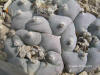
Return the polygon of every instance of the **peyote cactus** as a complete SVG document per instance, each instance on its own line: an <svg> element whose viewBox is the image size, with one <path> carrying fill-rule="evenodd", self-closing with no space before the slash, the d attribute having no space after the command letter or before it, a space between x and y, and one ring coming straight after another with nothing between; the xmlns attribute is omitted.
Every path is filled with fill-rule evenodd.
<svg viewBox="0 0 100 75"><path fill-rule="evenodd" d="M75 28L73 23L72 23L70 24L68 25L70 26L67 26L66 30L62 33L61 42L62 49L66 51L73 51L76 45L77 39L75 31ZM70 32L71 30L71 34Z"/></svg>
<svg viewBox="0 0 100 75"><path fill-rule="evenodd" d="M90 48L88 51L88 58L87 56L88 60L86 65L88 66L84 69L89 72L90 71L97 68L99 65L100 67L100 62L99 58L96 57L100 57L100 50L99 50L96 48Z"/></svg>
<svg viewBox="0 0 100 75"><path fill-rule="evenodd" d="M87 60L87 53L78 52L80 53L68 52L64 51L62 54L63 60L65 64L65 68L67 72L74 73L78 73L82 71L85 67ZM74 58L74 59L71 58L75 57Z"/></svg>
<svg viewBox="0 0 100 75"><path fill-rule="evenodd" d="M43 33L47 33L52 34L52 32L48 22L44 17L40 16L33 16L33 18L25 24L25 29L29 30L30 31L34 31Z"/></svg>
<svg viewBox="0 0 100 75"><path fill-rule="evenodd" d="M100 38L100 18L98 18L89 26L88 31L91 32L92 35L94 35L98 36L99 40Z"/></svg>
<svg viewBox="0 0 100 75"><path fill-rule="evenodd" d="M77 33L78 32L79 33L84 32L88 32L87 29L91 23L93 23L95 20L96 19L95 16L89 13L83 13L83 12L79 14L74 21Z"/></svg>
<svg viewBox="0 0 100 75"><path fill-rule="evenodd" d="M37 32L33 32L25 30L18 30L17 32L16 30L16 35L17 35L22 39L25 44L30 45L38 45L41 41L41 34Z"/></svg>
<svg viewBox="0 0 100 75"><path fill-rule="evenodd" d="M12 3L9 7L8 9L8 13L12 16L15 16L17 14L18 10L26 11L30 11L31 8L30 8L32 4L32 3L27 0L16 0L13 2ZM14 7L14 8L13 9L13 7Z"/></svg>
<svg viewBox="0 0 100 75"><path fill-rule="evenodd" d="M66 28L72 21L69 17L62 16L56 15L51 15L49 18L49 20L50 26L52 30L54 35L60 35L64 32Z"/></svg>
<svg viewBox="0 0 100 75"><path fill-rule="evenodd" d="M8 54L8 59L7 61L18 66L30 75L60 75L63 71L64 70L67 72L76 74L81 72L85 70L90 71L95 68L93 67L97 68L96 64L100 66L100 62L99 59L97 59L100 55L99 51L100 47L100 41L98 38L99 37L99 30L100 29L96 30L98 33L96 36L95 32L91 31L92 22L94 27L95 26L99 26L99 19L97 18L93 15L89 13L85 13L77 2L76 0L29 0L16 0L12 2L12 4L8 7L8 11L11 16L12 19L11 24L11 28L12 30L6 40L5 43L4 51ZM89 65L94 66L92 67L87 68L88 64ZM94 37L98 36L96 40L96 38ZM95 61L93 62L90 61Z"/></svg>
<svg viewBox="0 0 100 75"><path fill-rule="evenodd" d="M62 3L61 8L60 6L58 10L59 12L58 11L59 15L62 15L70 17L73 21L74 20L78 14L82 11L82 9L78 3L74 0L62 0L63 4ZM64 5L64 3L65 3L65 4Z"/></svg>
<svg viewBox="0 0 100 75"><path fill-rule="evenodd" d="M27 74L18 67L15 65L5 62L0 60L0 75L29 75Z"/></svg>
<svg viewBox="0 0 100 75"><path fill-rule="evenodd" d="M21 29L25 29L25 25L28 21L29 20L32 18L32 12L29 11L23 12L20 10L18 10L18 14L17 12L16 16L13 17L11 24L13 29L17 29L15 30Z"/></svg>

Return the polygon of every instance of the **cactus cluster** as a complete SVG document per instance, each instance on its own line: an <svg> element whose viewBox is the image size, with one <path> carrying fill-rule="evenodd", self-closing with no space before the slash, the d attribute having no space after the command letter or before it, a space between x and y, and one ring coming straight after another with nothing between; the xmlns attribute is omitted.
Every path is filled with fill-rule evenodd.
<svg viewBox="0 0 100 75"><path fill-rule="evenodd" d="M8 13L10 14L11 18L11 29L10 33L5 42L5 46L4 49L5 51L8 55L8 59L7 61L18 66L24 70L24 71L30 75L59 75L65 70L66 72L73 73L77 74L85 70L85 71L89 71L93 70L99 66L100 64L100 58L99 60L100 53L99 48L100 50L100 39L99 41L100 35L99 36L100 31L99 27L100 23L100 19L95 17L95 16L90 13L84 12L83 10L77 2L76 0L27 0L14 0L10 5L8 8Z"/></svg>

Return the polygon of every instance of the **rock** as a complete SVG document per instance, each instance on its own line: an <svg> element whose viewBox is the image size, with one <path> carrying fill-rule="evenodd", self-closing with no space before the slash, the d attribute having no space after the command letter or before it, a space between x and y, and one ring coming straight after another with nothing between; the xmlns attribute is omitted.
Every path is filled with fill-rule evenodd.
<svg viewBox="0 0 100 75"><path fill-rule="evenodd" d="M94 74L96 75L100 75L100 72L96 73Z"/></svg>
<svg viewBox="0 0 100 75"><path fill-rule="evenodd" d="M74 74L64 73L61 75L76 75Z"/></svg>
<svg viewBox="0 0 100 75"><path fill-rule="evenodd" d="M85 71L83 71L83 72L78 75L87 75L89 74Z"/></svg>
<svg viewBox="0 0 100 75"><path fill-rule="evenodd" d="M8 33L9 29L9 27L8 29L5 25L1 24L4 22L1 20L0 21L0 39L1 39L5 40L7 36L5 35Z"/></svg>

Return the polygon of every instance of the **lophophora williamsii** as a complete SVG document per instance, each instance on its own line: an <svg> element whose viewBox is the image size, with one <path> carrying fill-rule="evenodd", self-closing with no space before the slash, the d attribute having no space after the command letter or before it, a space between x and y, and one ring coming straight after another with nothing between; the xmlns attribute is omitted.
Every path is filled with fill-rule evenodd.
<svg viewBox="0 0 100 75"><path fill-rule="evenodd" d="M100 42L98 38L99 36L99 28L98 31L98 36L93 32L91 30L91 26L99 26L99 22L97 17L97 20L96 17L90 13L84 12L83 10L77 2L78 1L72 0L45 0L30 0L32 1L24 0L16 0L12 2L12 3L8 8L8 12L11 16L12 19L11 24L11 30L9 35L5 42L5 46L4 50L8 55L8 62L9 62L16 65L20 67L27 73L30 75L60 75L63 71L63 70L70 73L74 73L76 74L81 72L85 70L87 71L91 71L92 69L97 68L96 64L100 65L100 62L98 58L97 60L99 61L95 61L98 56L100 56L99 49ZM86 66L91 65L90 68ZM91 66L95 66L96 67L91 67ZM97 56L94 55L96 54Z"/></svg>

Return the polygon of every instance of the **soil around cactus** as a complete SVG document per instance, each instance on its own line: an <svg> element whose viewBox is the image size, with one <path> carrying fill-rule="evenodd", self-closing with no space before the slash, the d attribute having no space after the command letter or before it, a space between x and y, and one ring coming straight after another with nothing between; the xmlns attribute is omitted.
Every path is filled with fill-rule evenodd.
<svg viewBox="0 0 100 75"><path fill-rule="evenodd" d="M93 14L97 17L100 17L100 0L78 0L78 3L81 5L82 9L83 7L85 12L89 12Z"/></svg>

